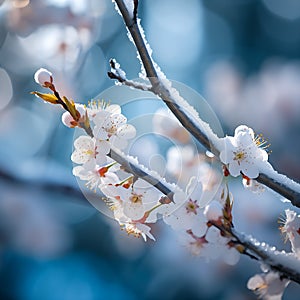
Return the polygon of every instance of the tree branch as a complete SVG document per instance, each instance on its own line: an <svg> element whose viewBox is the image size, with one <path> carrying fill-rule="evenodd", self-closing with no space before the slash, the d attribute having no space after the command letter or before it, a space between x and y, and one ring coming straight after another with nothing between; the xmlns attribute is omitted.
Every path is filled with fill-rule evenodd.
<svg viewBox="0 0 300 300"><path fill-rule="evenodd" d="M238 232L232 229L232 235L236 238L238 242L248 249L264 263L268 265L275 271L279 272L287 278L291 280L300 284L300 261L295 257L294 253L287 254L274 249L265 243L261 243L257 241L252 238Z"/></svg>
<svg viewBox="0 0 300 300"><path fill-rule="evenodd" d="M114 79L118 81L120 83L127 86L137 89L145 91L152 91L152 87L151 85L147 85L142 83L130 80L127 79L126 74L120 67L120 65L113 59L110 60L111 71L109 72L107 72L107 74L110 79Z"/></svg>
<svg viewBox="0 0 300 300"><path fill-rule="evenodd" d="M146 181L157 189L166 196L172 201L173 201L173 197L174 193L173 193L171 188L171 184L169 184L162 178L157 174L157 177L155 173L156 172L151 171L135 162L133 158L132 157L130 161L122 152L117 150L118 149L111 149L109 155L111 158L119 163L125 171L130 173Z"/></svg>
<svg viewBox="0 0 300 300"><path fill-rule="evenodd" d="M122 0L115 0L136 47L145 70L152 86L152 92L161 98L182 124L205 148L214 154L219 158L218 139L209 126L198 117L192 114L191 113L191 108L179 94L171 85L164 82L163 78L159 78L157 70L148 50L143 37L137 20L131 18ZM261 172L257 180L258 181L281 195L291 201L292 204L300 208L300 185L294 182L286 176L284 181L278 180L275 170L274 172L264 173Z"/></svg>
<svg viewBox="0 0 300 300"><path fill-rule="evenodd" d="M281 252L275 249L275 247L271 247L265 243L261 243L253 238L240 233L233 228L227 229L222 225L218 224L218 222L210 221L210 224L220 230L225 236L233 238L232 242L235 244L241 244L245 249L241 253L268 265L271 269L282 274L286 278L300 284L300 262L293 253L289 253Z"/></svg>

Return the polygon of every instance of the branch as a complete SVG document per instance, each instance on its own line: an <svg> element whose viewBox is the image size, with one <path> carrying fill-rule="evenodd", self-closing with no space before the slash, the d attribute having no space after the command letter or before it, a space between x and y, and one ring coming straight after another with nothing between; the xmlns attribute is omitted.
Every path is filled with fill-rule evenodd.
<svg viewBox="0 0 300 300"><path fill-rule="evenodd" d="M131 173L137 177L142 179L146 181L153 186L158 190L165 195L173 202L173 197L174 193L172 191L176 185L169 184L155 172L149 170L145 167L139 164L138 164L137 160L132 157L126 155L120 151L116 149L111 149L111 150L108 156L119 163L125 171Z"/></svg>
<svg viewBox="0 0 300 300"><path fill-rule="evenodd" d="M273 269L279 272L291 280L300 283L300 273L294 269L300 270L300 262L288 255L277 251L275 252L265 245L259 243L253 239L246 236L232 229L231 235L236 239L235 243L239 243L252 253L245 251L244 254L254 259L258 259L267 264ZM61 183L59 180L51 182L45 180L27 179L23 177L18 177L4 169L0 169L0 177L4 180L14 184L19 184L32 188L40 188L48 190L71 194L80 199L85 199L82 195L80 188L76 185ZM123 161L124 158L120 157L120 153L112 152L112 158L120 160L123 165L127 165L127 168L135 169L140 176L147 176L145 171L140 170L136 170L133 162L131 163ZM166 188L165 193L168 193L169 189L162 184L163 188L162 189ZM222 231L223 229L216 225L211 221L212 224ZM91 193L90 198L96 195ZM161 187L155 186L161 191ZM85 200L83 203L87 203Z"/></svg>
<svg viewBox="0 0 300 300"><path fill-rule="evenodd" d="M225 236L233 238L232 242L235 244L240 244L245 248L240 253L248 256L253 259L260 261L269 266L273 270L280 273L286 278L300 284L300 262L297 258L294 253L287 253L278 251L275 247L271 247L265 243L260 243L255 239L244 234L238 232L233 228L231 227L227 229L223 226L214 221L209 221L210 223L222 232Z"/></svg>
<svg viewBox="0 0 300 300"><path fill-rule="evenodd" d="M177 186L170 184L157 173L148 169L142 165L140 165L136 159L132 157L125 154L119 150L115 148L111 147L110 152L106 155L111 158L121 165L122 168L127 172L133 174L133 175L146 181L157 189L162 193L169 198L170 201L173 201L173 197L174 193L171 191ZM82 123L82 127L89 136L93 138L94 136L89 123L88 124Z"/></svg>
<svg viewBox="0 0 300 300"><path fill-rule="evenodd" d="M152 86L150 85L148 85L127 79L126 74L120 67L120 65L113 59L110 60L111 71L109 72L107 72L107 74L110 79L114 79L118 80L118 82L124 85L137 89L145 91L152 91Z"/></svg>
<svg viewBox="0 0 300 300"><path fill-rule="evenodd" d="M162 99L169 108L185 128L208 150L219 157L219 147L220 139L216 136L207 123L203 122L193 108L181 97L176 89L172 87L170 82L166 80L153 61L149 52L145 41L142 35L140 27L136 18L130 17L123 0L115 0L129 32L136 47L147 76L149 79L152 86L151 91ZM256 180L288 199L295 206L300 207L300 185L297 183L273 170L266 172L261 172Z"/></svg>
<svg viewBox="0 0 300 300"><path fill-rule="evenodd" d="M243 245L247 249L248 249L255 255L264 263L268 265L275 271L279 272L287 278L291 280L300 284L300 262L293 253L288 254L284 252L279 251L274 249L265 243L261 243L251 237L247 236L243 234L239 233L232 228L232 233L239 243Z"/></svg>

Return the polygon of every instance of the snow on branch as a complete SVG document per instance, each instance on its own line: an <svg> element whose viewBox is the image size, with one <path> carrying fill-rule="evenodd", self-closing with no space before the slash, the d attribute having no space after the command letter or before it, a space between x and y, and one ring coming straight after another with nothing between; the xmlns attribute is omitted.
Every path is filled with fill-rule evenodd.
<svg viewBox="0 0 300 300"><path fill-rule="evenodd" d="M218 157L222 148L221 139L217 137L208 124L201 120L193 108L181 97L179 93L171 84L160 70L151 57L151 50L145 39L139 20L134 19L128 12L127 7L123 0L115 0L115 2L130 34L130 38L136 46L143 68L152 86L151 91L161 98L182 124L203 146ZM268 168L262 167L256 180L291 201L294 206L300 207L300 185L284 175L278 174L269 164ZM114 78L122 82L123 78Z"/></svg>

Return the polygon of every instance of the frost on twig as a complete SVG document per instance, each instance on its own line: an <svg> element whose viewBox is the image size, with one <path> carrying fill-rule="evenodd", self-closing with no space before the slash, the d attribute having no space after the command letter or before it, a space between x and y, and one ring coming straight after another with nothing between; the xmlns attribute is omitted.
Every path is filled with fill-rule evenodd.
<svg viewBox="0 0 300 300"><path fill-rule="evenodd" d="M137 48L138 54L141 61L145 76L147 76L152 86L152 91L161 98L182 124L201 144L218 157L221 149L220 140L215 134L207 123L200 119L197 113L195 114L193 108L182 98L178 92L170 83L157 65L151 57L152 51L144 36L143 31L140 24L140 20L135 21L130 16L123 0L115 0L116 5L123 18L128 30L130 33L130 38ZM259 176L257 177L257 181L263 184L281 195L291 201L294 206L300 207L300 185L287 177L278 173L271 167L266 170L261 170Z"/></svg>
<svg viewBox="0 0 300 300"><path fill-rule="evenodd" d="M232 228L232 232L237 241L239 242L263 263L269 266L274 271L284 274L285 277L298 283L300 283L300 262L297 258L294 253L287 253L283 251L278 251L275 247L271 247L265 243L261 243L255 239L249 236L240 233L233 229Z"/></svg>
<svg viewBox="0 0 300 300"><path fill-rule="evenodd" d="M127 79L125 71L122 70L119 63L117 63L115 59L111 59L110 61L111 71L107 73L110 79L116 79L119 84L122 84L130 87L133 88L145 91L152 91L152 87L149 85L148 85L138 82L130 80Z"/></svg>

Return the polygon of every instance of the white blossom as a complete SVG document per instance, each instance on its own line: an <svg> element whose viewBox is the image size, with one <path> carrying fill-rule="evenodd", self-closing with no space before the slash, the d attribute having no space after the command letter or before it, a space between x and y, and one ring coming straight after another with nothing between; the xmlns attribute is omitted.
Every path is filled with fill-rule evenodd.
<svg viewBox="0 0 300 300"><path fill-rule="evenodd" d="M86 168L82 166L75 166L73 169L73 175L77 177L79 177L80 180L87 181L87 185L91 190L95 190L103 185L107 184L111 184L115 183L116 184L120 181L118 177L115 173L109 171L102 174L101 172L101 168L96 168L92 169L90 168Z"/></svg>
<svg viewBox="0 0 300 300"><path fill-rule="evenodd" d="M296 212L289 209L285 209L286 219L284 224L281 228L281 231L286 234L287 238L289 239L292 246L292 251L296 254L299 259L300 257L300 215L296 215L298 214Z"/></svg>
<svg viewBox="0 0 300 300"><path fill-rule="evenodd" d="M126 188L121 185L106 185L101 188L102 191L107 197L117 199L122 207L123 214L128 218L135 220L140 220L144 215L150 209L157 204L162 194L159 192L152 186L143 180L139 179L130 187ZM155 212L151 213L151 221L156 221Z"/></svg>
<svg viewBox="0 0 300 300"><path fill-rule="evenodd" d="M129 217L124 214L123 205L122 207L122 202L119 201L119 199L111 198L112 203L111 207L113 211L115 220L120 224L121 228L125 230L129 235L133 235L136 237L143 237L143 238L146 243L147 237L155 241L155 240L154 236L150 233L151 227L141 222L131 220Z"/></svg>
<svg viewBox="0 0 300 300"><path fill-rule="evenodd" d="M110 112L109 105L105 110L99 111L95 116L93 120L95 125L93 132L96 139L100 141L109 141L110 144L119 149L124 149L127 145L127 140L135 137L136 133L135 127L127 123L127 118L120 113L116 113L117 107L118 106L114 106L114 112Z"/></svg>
<svg viewBox="0 0 300 300"><path fill-rule="evenodd" d="M108 147L101 147L97 146L95 139L88 136L81 136L75 140L74 145L75 150L74 151L71 156L71 159L74 163L79 164L84 164L86 168L90 169L94 168L96 164L101 165L107 162L107 159L105 155L108 153L109 149Z"/></svg>
<svg viewBox="0 0 300 300"><path fill-rule="evenodd" d="M250 278L247 284L248 289L252 290L261 298L267 300L281 300L284 291L289 282L287 279L281 279L278 273L276 273L271 271L267 273L257 274Z"/></svg>
<svg viewBox="0 0 300 300"><path fill-rule="evenodd" d="M206 223L206 219L203 213L203 208L200 208L199 204L199 200L202 195L202 187L201 183L197 181L195 177L193 177L189 185L188 185L186 193L180 192L175 193L174 196L175 207L171 205L170 207L172 210L168 213L168 207L163 207L160 211L163 215L164 222L172 227L176 231L183 231L192 230L192 232L198 236L202 236L205 232L207 228Z"/></svg>
<svg viewBox="0 0 300 300"><path fill-rule="evenodd" d="M236 128L234 137L228 136L224 138L224 147L220 154L220 160L225 164L226 164L231 175L235 177L239 176L241 172L245 175L250 178L254 178L258 177L260 164L268 161L268 155L266 151L257 145L254 135L253 130L245 125L242 125Z"/></svg>

